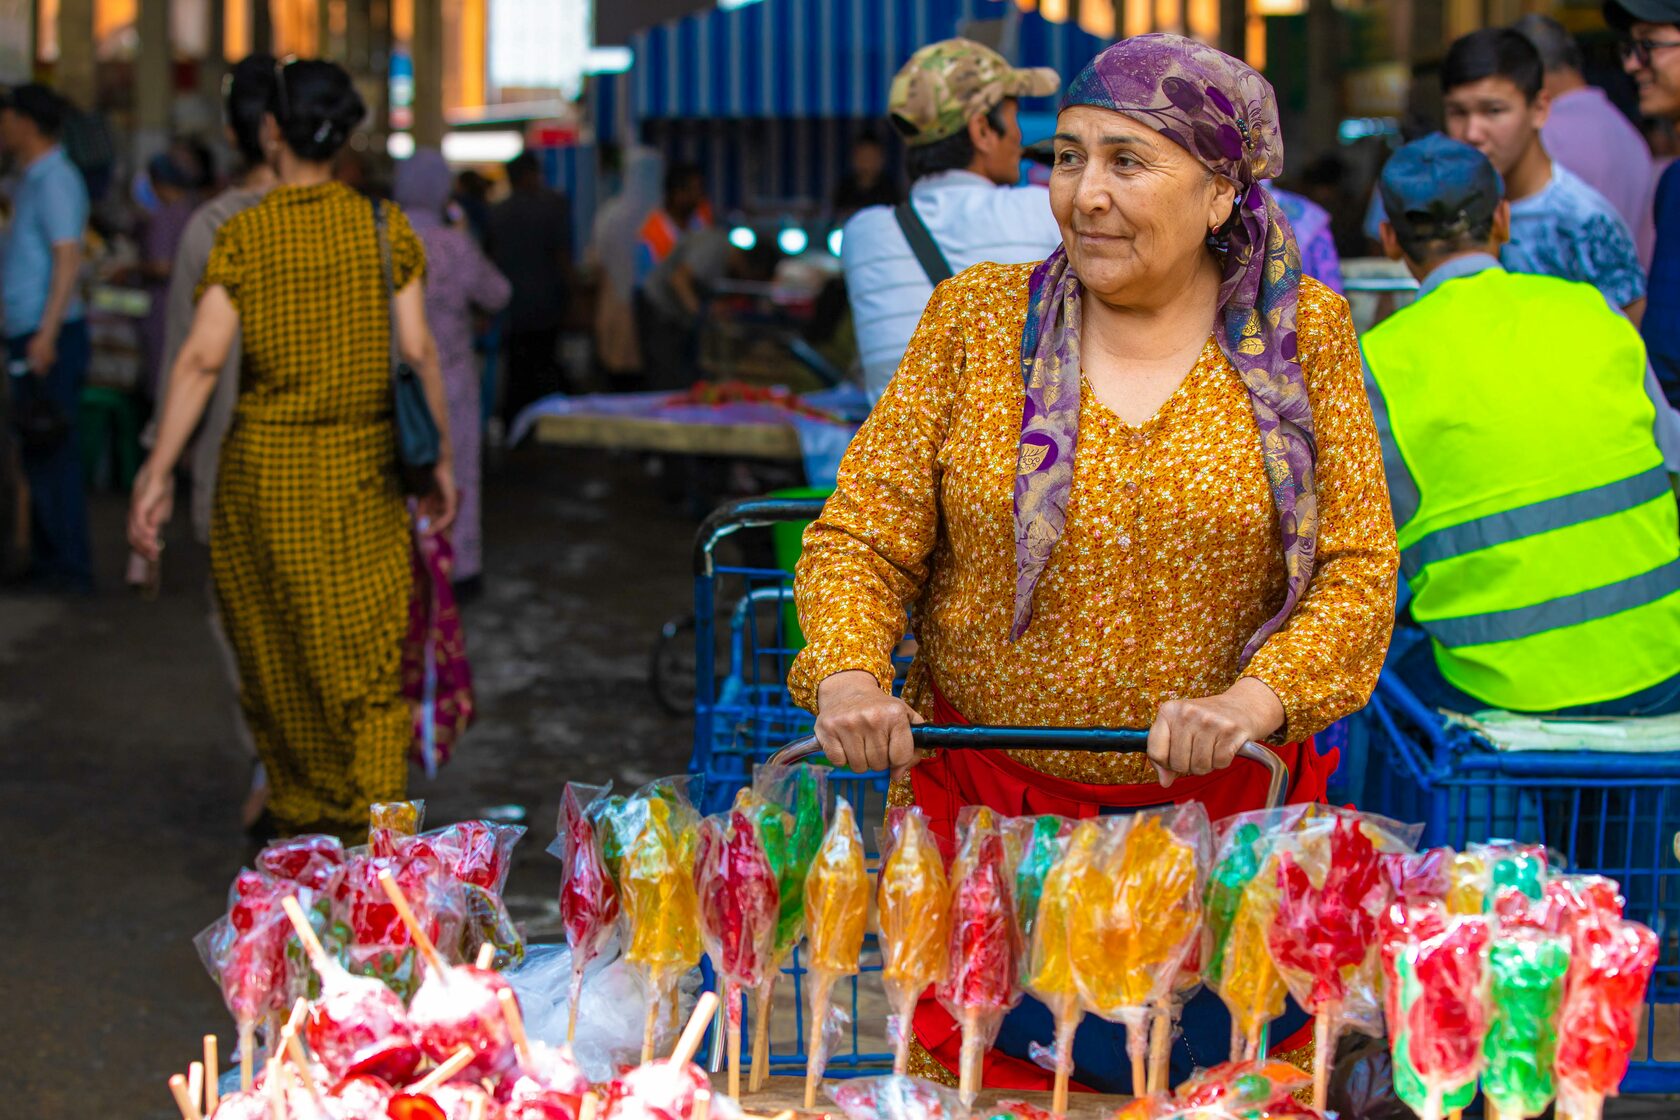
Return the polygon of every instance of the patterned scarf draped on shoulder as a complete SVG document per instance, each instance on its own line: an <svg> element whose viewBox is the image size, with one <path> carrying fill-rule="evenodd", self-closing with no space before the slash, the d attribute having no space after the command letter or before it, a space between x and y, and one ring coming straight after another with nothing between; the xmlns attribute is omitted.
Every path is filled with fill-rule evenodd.
<svg viewBox="0 0 1680 1120"><path fill-rule="evenodd" d="M1243 665L1292 612L1311 578L1317 535L1313 422L1297 352L1296 323L1300 269L1299 250L1287 221L1259 182L1281 170L1282 152L1274 93L1265 79L1245 63L1192 40L1172 35L1146 35L1125 40L1105 50L1072 82L1061 105L1105 107L1149 124L1238 187L1238 206L1219 237L1223 268L1216 333L1219 345L1239 373L1250 395L1270 490L1278 510L1288 583L1283 608L1249 639L1242 654ZM1012 640L1021 637L1031 620L1033 591L1063 530L1072 480L1080 401L1081 285L1061 247L1032 273L1021 357L1025 394L1014 500L1017 572Z"/></svg>

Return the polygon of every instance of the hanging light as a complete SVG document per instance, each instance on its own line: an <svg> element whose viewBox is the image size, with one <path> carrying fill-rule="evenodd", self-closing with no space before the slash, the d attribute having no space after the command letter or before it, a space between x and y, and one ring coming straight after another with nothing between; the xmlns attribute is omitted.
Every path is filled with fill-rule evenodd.
<svg viewBox="0 0 1680 1120"><path fill-rule="evenodd" d="M748 226L736 226L730 230L728 237L730 244L742 252L750 252L756 247L758 238L756 232Z"/></svg>

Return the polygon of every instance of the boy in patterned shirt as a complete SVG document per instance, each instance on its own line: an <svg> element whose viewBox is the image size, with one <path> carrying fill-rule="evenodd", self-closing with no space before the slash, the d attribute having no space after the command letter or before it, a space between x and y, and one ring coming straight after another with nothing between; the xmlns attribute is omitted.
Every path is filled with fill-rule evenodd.
<svg viewBox="0 0 1680 1120"><path fill-rule="evenodd" d="M1537 51L1520 33L1506 29L1483 29L1460 38L1450 46L1441 68L1447 134L1480 150L1500 173L1511 212L1510 239L1501 252L1500 261L1510 271L1547 275L1592 284L1637 324L1645 308L1645 278L1631 234L1609 201L1548 155L1539 134L1551 106L1543 87L1543 64Z"/></svg>

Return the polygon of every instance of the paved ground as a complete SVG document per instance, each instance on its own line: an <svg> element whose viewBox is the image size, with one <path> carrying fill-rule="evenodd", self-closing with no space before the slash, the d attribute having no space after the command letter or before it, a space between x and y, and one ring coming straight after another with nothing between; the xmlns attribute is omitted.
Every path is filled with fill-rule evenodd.
<svg viewBox="0 0 1680 1120"><path fill-rule="evenodd" d="M74 603L0 597L0 911L0 1115L22 1119L166 1117L174 1114L163 1081L193 1057L203 1032L227 1027L219 995L197 960L190 938L222 910L228 882L251 853L237 824L237 803L248 776L234 734L232 699L204 625L203 554L184 540L170 549L164 597L151 604L122 595L114 576L96 600ZM553 932L558 865L542 851L551 838L559 791L568 777L636 784L684 767L689 723L663 715L650 700L648 654L661 623L688 604L691 522L669 510L631 460L551 455L516 459L498 476L487 513L488 593L465 613L483 716L460 756L435 783L417 776L411 792L428 800L428 821L443 824L507 802L526 806L533 835L521 844L509 891L515 915L534 933ZM94 509L101 573L121 573L121 501L102 497Z"/></svg>

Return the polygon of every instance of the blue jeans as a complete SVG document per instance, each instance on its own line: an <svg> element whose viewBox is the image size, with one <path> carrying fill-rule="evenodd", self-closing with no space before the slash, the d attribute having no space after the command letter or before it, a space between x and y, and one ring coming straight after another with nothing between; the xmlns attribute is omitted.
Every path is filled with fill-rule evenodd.
<svg viewBox="0 0 1680 1120"><path fill-rule="evenodd" d="M92 354L86 322L79 320L62 325L57 341L57 359L44 378L29 375L12 379L20 407L29 394L39 394L53 403L68 420L68 435L58 447L43 454L23 453L22 459L31 497L33 548L32 573L59 589L86 592L92 590L91 554L81 457L79 420L81 392ZM23 359L32 333L6 339L7 357L13 362Z"/></svg>

